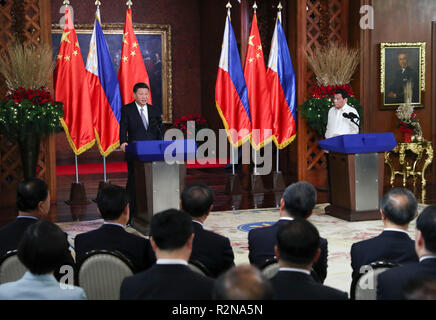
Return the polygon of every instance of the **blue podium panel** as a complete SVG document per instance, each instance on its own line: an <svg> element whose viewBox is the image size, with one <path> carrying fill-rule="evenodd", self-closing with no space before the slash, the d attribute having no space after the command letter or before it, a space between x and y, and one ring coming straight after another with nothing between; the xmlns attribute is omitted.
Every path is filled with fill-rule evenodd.
<svg viewBox="0 0 436 320"><path fill-rule="evenodd" d="M188 140L156 140L138 141L128 144L126 151L131 158L143 162L162 161L169 160L176 160L181 161L189 159L194 159L197 151L195 139L190 139Z"/></svg>
<svg viewBox="0 0 436 320"><path fill-rule="evenodd" d="M387 132L385 133L375 133L355 134L343 135L318 141L318 144L321 149L329 151L348 154L359 153L374 153L390 151L397 145L395 138L392 132Z"/></svg>

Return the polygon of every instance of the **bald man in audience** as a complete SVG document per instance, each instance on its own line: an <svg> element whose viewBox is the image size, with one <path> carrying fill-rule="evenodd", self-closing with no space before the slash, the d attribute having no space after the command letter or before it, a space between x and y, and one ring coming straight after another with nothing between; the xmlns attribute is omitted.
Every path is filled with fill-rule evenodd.
<svg viewBox="0 0 436 320"><path fill-rule="evenodd" d="M393 188L383 196L381 203L380 214L384 225L384 229L382 233L376 237L358 242L353 244L351 248L351 264L353 271L352 277L355 282L358 277L359 273L361 267L375 261L384 260L401 264L419 261L415 251L415 243L409 236L407 232L410 222L416 217L418 205L416 199L412 192L402 187Z"/></svg>
<svg viewBox="0 0 436 320"><path fill-rule="evenodd" d="M403 288L410 279L427 276L432 277L436 277L436 205L430 205L424 209L418 217L416 222L415 239L415 249L419 258L419 262L411 263L398 267L392 268L379 274L377 281L377 300L397 300L403 298L401 295Z"/></svg>
<svg viewBox="0 0 436 320"><path fill-rule="evenodd" d="M315 281L311 275L312 264L319 258L321 251L319 247L320 239L318 231L314 225L302 218L297 218L292 221L287 222L281 225L277 233L277 243L275 250L280 267L278 272L271 280L275 295L276 300L347 300L347 293L338 290L324 285Z"/></svg>
<svg viewBox="0 0 436 320"><path fill-rule="evenodd" d="M211 231L205 229L204 224L210 213L213 207L214 196L210 187L202 183L194 183L185 187L181 195L181 209L191 215L195 236L193 242L193 246L190 260L196 260L202 263L209 271L211 277L215 278L222 273L234 266L234 254L230 242L228 238Z"/></svg>
<svg viewBox="0 0 436 320"><path fill-rule="evenodd" d="M262 273L256 267L246 264L242 264L230 269L219 277L215 282L213 297L214 300L269 300L273 299L273 292L272 287L268 279L262 275Z"/></svg>
<svg viewBox="0 0 436 320"><path fill-rule="evenodd" d="M301 181L288 186L285 190L280 203L280 218L276 223L271 226L267 227L253 229L248 233L249 256L250 263L260 268L270 259L275 258L274 247L276 243L276 237L277 231L281 225L298 217L307 219L312 213L317 200L317 195L316 190L313 185L305 181ZM327 275L327 267L328 243L326 239L320 238L320 245L321 253L317 262L313 265L314 275L318 281L323 283Z"/></svg>

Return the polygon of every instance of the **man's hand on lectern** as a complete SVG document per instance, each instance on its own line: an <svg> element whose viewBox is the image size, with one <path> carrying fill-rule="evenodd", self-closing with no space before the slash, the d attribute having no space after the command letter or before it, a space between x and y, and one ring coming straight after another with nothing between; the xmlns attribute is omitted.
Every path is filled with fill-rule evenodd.
<svg viewBox="0 0 436 320"><path fill-rule="evenodd" d="M124 153L125 151L125 149L128 144L126 141L124 144L123 142L120 146L120 148Z"/></svg>

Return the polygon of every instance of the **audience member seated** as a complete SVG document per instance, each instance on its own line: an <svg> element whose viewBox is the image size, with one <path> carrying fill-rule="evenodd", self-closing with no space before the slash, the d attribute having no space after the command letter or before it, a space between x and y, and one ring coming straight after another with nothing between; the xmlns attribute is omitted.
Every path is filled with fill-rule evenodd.
<svg viewBox="0 0 436 320"><path fill-rule="evenodd" d="M206 184L196 183L188 186L184 189L181 195L181 208L191 216L193 222L194 234L193 246L190 259L200 261L210 272L212 277L216 278L220 274L234 266L234 254L228 238L203 228L203 225L213 207L214 196L212 191Z"/></svg>
<svg viewBox="0 0 436 320"><path fill-rule="evenodd" d="M219 277L215 282L213 293L213 300L273 300L273 292L271 284L256 267L247 264L243 264L233 267Z"/></svg>
<svg viewBox="0 0 436 320"><path fill-rule="evenodd" d="M415 218L417 211L417 201L413 193L404 188L398 187L391 190L383 196L381 203L381 217L384 224L384 231L379 235L371 239L361 241L353 244L351 248L351 264L353 271L352 276L354 280L358 277L360 268L364 265L377 261L384 260L401 264L411 262L418 262L418 258L415 251L415 246L414 242L407 233L409 223Z"/></svg>
<svg viewBox="0 0 436 320"><path fill-rule="evenodd" d="M128 193L124 188L114 185L110 185L98 191L97 202L98 210L104 220L103 225L98 229L77 235L75 239L76 262L80 265L86 253L93 250L109 250L118 251L123 254L133 263L136 272L144 270L152 266L156 259L150 244L149 240L130 233L125 230L126 225L130 217L129 210Z"/></svg>
<svg viewBox="0 0 436 320"><path fill-rule="evenodd" d="M406 300L436 300L436 277L420 277L411 279L404 285L402 293L402 297Z"/></svg>
<svg viewBox="0 0 436 320"><path fill-rule="evenodd" d="M47 221L38 221L27 228L19 244L18 251L18 257L28 270L20 280L6 283L0 286L0 299L17 300L72 300L87 299L83 289L72 285L74 281L74 269L67 270L60 284L52 274L66 258L70 255L68 242L63 231L56 225Z"/></svg>
<svg viewBox="0 0 436 320"><path fill-rule="evenodd" d="M296 218L292 221L286 222L279 227L277 234L277 245L275 245L275 251L280 267L279 271L271 280L275 295L276 300L347 300L347 293L338 290L324 285L316 281L311 277L310 272L313 264L319 257L321 253L320 244L320 237L318 231L314 225L302 218Z"/></svg>
<svg viewBox="0 0 436 320"><path fill-rule="evenodd" d="M302 181L293 184L287 187L280 202L280 219L272 226L250 230L248 235L249 255L249 259L250 263L255 265L260 268L270 259L274 257L274 247L276 243L276 237L277 231L281 225L298 217L306 219L311 215L317 199L316 190L309 182ZM318 276L320 281L323 283L327 275L328 241L322 237L320 243L321 254L318 260L312 267Z"/></svg>
<svg viewBox="0 0 436 320"><path fill-rule="evenodd" d="M419 262L406 264L400 267L390 269L382 273L378 276L377 299L384 300L396 300L402 298L401 293L404 286L409 279L427 276L436 277L436 205L432 205L425 208L418 217L416 222L415 243L415 249L419 258Z"/></svg>
<svg viewBox="0 0 436 320"><path fill-rule="evenodd" d="M120 299L172 300L210 300L212 296L213 280L191 270L188 266L188 261L191 254L194 235L191 217L185 212L174 209L169 209L154 215L151 220L150 231L150 241L157 258L156 264L149 269L133 276L125 278L122 283L120 291Z"/></svg>
<svg viewBox="0 0 436 320"><path fill-rule="evenodd" d="M20 241L28 227L36 223L41 219L46 219L50 210L50 194L46 182L37 178L28 178L18 184L17 188L16 199L18 215L16 220L0 228L0 257L7 253L8 251L17 249ZM70 253L60 265L68 264L75 268L74 260ZM59 269L55 269L55 275L56 279L60 279L62 275L59 273ZM64 233L65 240L68 236Z"/></svg>
<svg viewBox="0 0 436 320"><path fill-rule="evenodd" d="M50 209L50 194L46 183L42 180L35 178L30 178L19 183L17 187L16 200L18 212L18 216L16 220L0 228L0 256L11 250L16 250L21 239L24 233L29 226L37 222L39 219L46 218Z"/></svg>

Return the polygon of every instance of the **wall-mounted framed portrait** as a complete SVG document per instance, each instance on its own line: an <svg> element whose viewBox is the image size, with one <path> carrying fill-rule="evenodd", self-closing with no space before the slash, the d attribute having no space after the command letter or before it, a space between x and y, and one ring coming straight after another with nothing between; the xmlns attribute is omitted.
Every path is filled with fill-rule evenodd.
<svg viewBox="0 0 436 320"><path fill-rule="evenodd" d="M171 30L170 25L144 24L134 24L133 26L149 78L150 82L150 87L154 106L161 108L162 112L162 119L164 123L172 123L172 70L171 47ZM121 58L123 30L124 24L102 24L102 28L116 72L117 74ZM83 60L85 65L89 49L89 45L93 30L94 24L76 24L75 28L78 39ZM63 30L59 24L52 24L52 38L53 60L55 62Z"/></svg>
<svg viewBox="0 0 436 320"><path fill-rule="evenodd" d="M410 83L412 90L411 104L415 107L423 107L422 103L423 91L425 91L425 42L419 42L417 43L380 43L380 55L381 59L380 63L380 91L383 97L382 108L387 109L395 108L399 105L405 103L404 89L406 84Z"/></svg>

